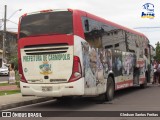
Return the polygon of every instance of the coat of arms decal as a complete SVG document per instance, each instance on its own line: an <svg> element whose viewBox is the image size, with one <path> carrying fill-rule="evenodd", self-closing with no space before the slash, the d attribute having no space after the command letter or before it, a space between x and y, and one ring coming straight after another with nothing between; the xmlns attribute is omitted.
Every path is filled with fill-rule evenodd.
<svg viewBox="0 0 160 120"><path fill-rule="evenodd" d="M44 61L42 65L39 66L40 70L41 70L40 73L41 74L45 75L46 76L50 74L52 74L51 68L51 64L48 64L48 61Z"/></svg>

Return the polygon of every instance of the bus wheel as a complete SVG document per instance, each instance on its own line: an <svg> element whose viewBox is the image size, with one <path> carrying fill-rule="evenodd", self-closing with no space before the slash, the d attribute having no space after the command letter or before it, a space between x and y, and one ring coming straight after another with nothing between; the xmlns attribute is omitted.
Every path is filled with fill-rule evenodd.
<svg viewBox="0 0 160 120"><path fill-rule="evenodd" d="M114 85L114 81L112 77L109 77L107 81L107 87L105 95L105 99L106 101L110 101L113 100L115 87Z"/></svg>

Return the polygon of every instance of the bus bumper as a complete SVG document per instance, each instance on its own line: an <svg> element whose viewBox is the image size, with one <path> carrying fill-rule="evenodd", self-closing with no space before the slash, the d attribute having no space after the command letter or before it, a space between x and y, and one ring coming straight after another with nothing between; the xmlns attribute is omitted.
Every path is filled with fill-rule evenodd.
<svg viewBox="0 0 160 120"><path fill-rule="evenodd" d="M84 95L84 78L80 78L79 80L72 82L67 83L53 84L54 83L46 84L30 84L22 82L20 82L20 85L22 96L32 96L49 97L54 97L71 96L80 96Z"/></svg>

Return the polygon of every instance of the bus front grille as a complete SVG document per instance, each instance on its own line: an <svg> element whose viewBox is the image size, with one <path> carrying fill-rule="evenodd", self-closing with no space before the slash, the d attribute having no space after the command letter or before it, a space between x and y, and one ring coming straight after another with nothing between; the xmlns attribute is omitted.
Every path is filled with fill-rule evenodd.
<svg viewBox="0 0 160 120"><path fill-rule="evenodd" d="M32 45L23 47L26 49L24 50L27 55L36 55L51 54L56 54L63 53L67 52L68 48L68 44L65 43L61 44L52 44L38 45Z"/></svg>

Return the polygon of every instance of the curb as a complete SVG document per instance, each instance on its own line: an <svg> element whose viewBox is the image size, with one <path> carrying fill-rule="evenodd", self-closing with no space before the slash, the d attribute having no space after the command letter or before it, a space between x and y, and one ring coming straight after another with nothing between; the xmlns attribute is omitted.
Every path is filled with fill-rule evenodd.
<svg viewBox="0 0 160 120"><path fill-rule="evenodd" d="M0 81L0 85L2 83L8 83L8 81Z"/></svg>
<svg viewBox="0 0 160 120"><path fill-rule="evenodd" d="M22 106L27 105L38 103L47 101L52 100L54 99L50 97L51 98L39 98L32 100L24 101L15 103L7 104L0 106L0 110L10 109L13 108Z"/></svg>

